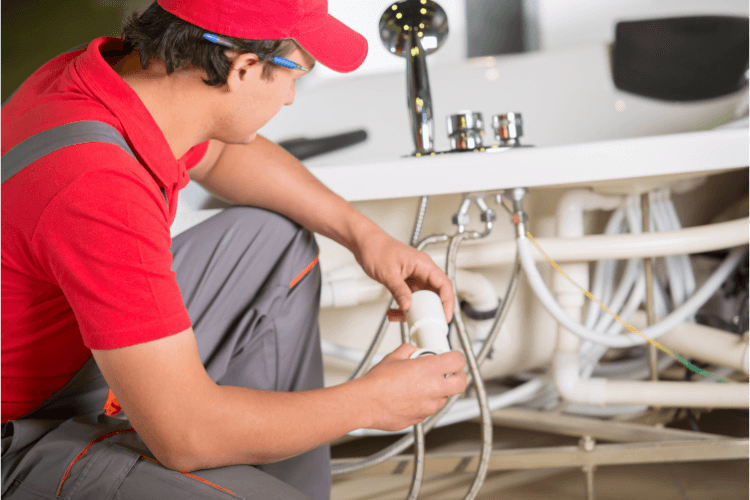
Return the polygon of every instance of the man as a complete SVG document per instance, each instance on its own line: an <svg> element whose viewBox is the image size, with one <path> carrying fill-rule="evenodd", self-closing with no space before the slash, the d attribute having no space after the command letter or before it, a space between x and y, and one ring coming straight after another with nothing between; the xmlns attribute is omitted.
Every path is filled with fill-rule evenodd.
<svg viewBox="0 0 750 500"><path fill-rule="evenodd" d="M421 421L465 388L464 359L459 352L410 360L414 346L401 346L360 379L323 389L317 318L319 295L318 253L310 230L328 236L349 248L367 273L390 289L402 312L410 307L411 290L426 288L439 292L449 319L454 299L449 280L426 255L398 242L317 181L296 159L256 132L294 97L295 83L318 61L337 71L352 71L363 62L368 48L364 39L329 15L325 0L160 0L125 26L122 39L103 38L53 59L29 78L3 107L2 266L2 498L223 498L229 495L258 498L328 498L330 486L329 442L358 427L398 430ZM189 178L236 206L170 240L169 226L175 215L177 194ZM109 415L122 408L128 420L101 414L105 397Z"/></svg>

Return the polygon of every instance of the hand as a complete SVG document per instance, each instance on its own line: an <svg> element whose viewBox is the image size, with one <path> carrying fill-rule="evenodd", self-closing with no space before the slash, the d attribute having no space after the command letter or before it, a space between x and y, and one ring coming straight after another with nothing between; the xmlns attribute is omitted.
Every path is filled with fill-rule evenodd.
<svg viewBox="0 0 750 500"><path fill-rule="evenodd" d="M400 311L389 311L389 319L403 321L404 317L403 312L409 310L412 298L411 292L424 289L433 291L440 296L448 323L452 319L454 304L454 296L452 284L448 277L432 260L428 255L396 240L378 228L376 232L369 232L364 240L353 251L358 262L369 276L386 286L398 304Z"/></svg>
<svg viewBox="0 0 750 500"><path fill-rule="evenodd" d="M413 345L403 344L387 356L359 380L370 383L371 390L369 399L374 405L372 428L388 431L398 431L420 422L443 407L447 401L448 396L461 393L466 389L467 377L463 370L465 358L459 351L453 351L438 355L420 357L412 360L408 357L417 349ZM453 376L445 377L448 373Z"/></svg>

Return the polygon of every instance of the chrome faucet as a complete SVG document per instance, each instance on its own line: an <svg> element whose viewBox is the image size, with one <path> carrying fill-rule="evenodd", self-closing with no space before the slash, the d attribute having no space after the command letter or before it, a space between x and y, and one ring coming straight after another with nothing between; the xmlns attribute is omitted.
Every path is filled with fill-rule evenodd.
<svg viewBox="0 0 750 500"><path fill-rule="evenodd" d="M426 61L426 56L439 48L448 35L448 25L446 13L439 5L431 0L407 0L390 5L382 16L379 24L380 36L385 46L390 52L407 59L407 101L415 146L415 154L434 153L434 122L432 110L432 103Z"/></svg>

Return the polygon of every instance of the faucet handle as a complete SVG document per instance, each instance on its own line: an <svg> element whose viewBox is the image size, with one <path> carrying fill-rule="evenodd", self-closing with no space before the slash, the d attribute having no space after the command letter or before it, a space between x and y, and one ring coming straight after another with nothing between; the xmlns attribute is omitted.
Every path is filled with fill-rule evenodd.
<svg viewBox="0 0 750 500"><path fill-rule="evenodd" d="M447 129L451 144L451 150L469 150L479 148L483 146L484 124L482 114L477 112L467 111L462 111L457 114L450 115L447 119Z"/></svg>
<svg viewBox="0 0 750 500"><path fill-rule="evenodd" d="M494 115L492 121L493 128L495 132L495 138L499 141L500 145L509 146L516 146L520 145L519 139L523 134L521 113L515 112L509 112L509 113Z"/></svg>

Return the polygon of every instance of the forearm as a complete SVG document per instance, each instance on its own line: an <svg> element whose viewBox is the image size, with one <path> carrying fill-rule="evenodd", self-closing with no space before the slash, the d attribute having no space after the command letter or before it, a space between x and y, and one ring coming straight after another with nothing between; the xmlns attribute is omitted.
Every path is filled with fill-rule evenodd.
<svg viewBox="0 0 750 500"><path fill-rule="evenodd" d="M408 310L411 299L410 287L431 289L438 292L444 305L447 319L451 318L454 302L452 285L445 274L424 254L394 239L350 204L321 183L296 159L276 144L259 136L249 145L226 145L214 163L213 156L204 163L213 167L200 168L191 176L216 195L232 202L266 208L282 214L315 232L332 239L350 250L367 275L386 286L403 310Z"/></svg>
<svg viewBox="0 0 750 500"><path fill-rule="evenodd" d="M304 165L282 148L260 135L249 145L227 145L214 166L199 182L214 195L236 204L258 206L284 215L311 230L337 241L351 250L362 235L383 231L349 203L329 189L310 173Z"/></svg>
<svg viewBox="0 0 750 500"><path fill-rule="evenodd" d="M463 357L456 352L412 360L408 359L416 348L406 344L387 356L363 377L339 386L302 392L286 393L216 385L202 366L192 328L178 334L153 341L117 349L92 351L98 366L136 431L159 461L172 469L185 471L236 464L256 464L278 461L304 452L331 441L357 428L368 427L386 430L399 430L423 420L443 405L448 395L463 392L466 383ZM459 373L445 379L446 373Z"/></svg>
<svg viewBox="0 0 750 500"><path fill-rule="evenodd" d="M352 430L370 425L369 402L365 400L365 386L368 382L363 380L329 388L293 393L262 391L233 387L216 386L216 390L190 424L193 428L192 451L180 461L182 467L190 470L217 467L235 464L258 464L276 462L299 454L334 440Z"/></svg>

